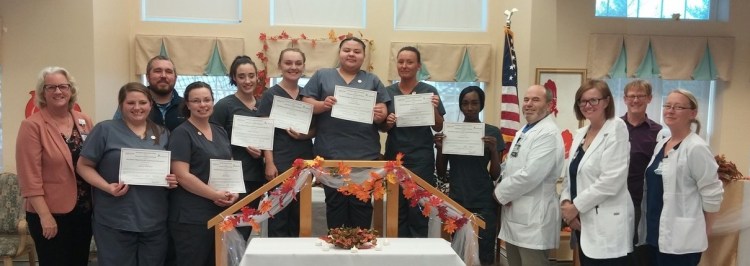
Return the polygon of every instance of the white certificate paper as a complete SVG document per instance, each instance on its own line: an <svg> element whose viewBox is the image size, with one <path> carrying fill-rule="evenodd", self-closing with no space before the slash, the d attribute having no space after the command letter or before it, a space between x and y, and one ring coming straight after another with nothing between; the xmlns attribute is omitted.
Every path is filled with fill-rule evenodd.
<svg viewBox="0 0 750 266"><path fill-rule="evenodd" d="M420 94L400 95L394 96L394 101L395 113L397 117L397 127L431 126L435 124L434 111L432 104L432 93L426 93L424 94Z"/></svg>
<svg viewBox="0 0 750 266"><path fill-rule="evenodd" d="M250 146L262 150L273 150L274 130L274 121L269 118L262 118L239 115L233 115L233 124L231 140L231 144L242 147L246 147Z"/></svg>
<svg viewBox="0 0 750 266"><path fill-rule="evenodd" d="M377 92L368 90L352 88L343 86L335 86L334 97L336 98L336 102L333 106L331 112L331 117L333 117L345 120L369 124L373 124L373 114L376 101Z"/></svg>
<svg viewBox="0 0 750 266"><path fill-rule="evenodd" d="M290 128L299 133L308 134L313 114L313 105L300 101L278 96L274 96L273 103L270 114L270 118L273 119L275 128L286 130Z"/></svg>
<svg viewBox="0 0 750 266"><path fill-rule="evenodd" d="M170 160L171 155L170 151L158 150L121 148L121 152L119 174L119 178L120 182L130 185L161 186L168 187L168 183L166 177L170 172Z"/></svg>
<svg viewBox="0 0 750 266"><path fill-rule="evenodd" d="M444 135L442 153L447 154L461 155L480 156L484 156L484 144L482 140L485 133L485 123L459 123L445 122L443 126L443 133Z"/></svg>
<svg viewBox="0 0 750 266"><path fill-rule="evenodd" d="M237 160L210 159L210 169L208 185L212 188L221 191L227 191L231 193L246 193L243 176L242 162Z"/></svg>

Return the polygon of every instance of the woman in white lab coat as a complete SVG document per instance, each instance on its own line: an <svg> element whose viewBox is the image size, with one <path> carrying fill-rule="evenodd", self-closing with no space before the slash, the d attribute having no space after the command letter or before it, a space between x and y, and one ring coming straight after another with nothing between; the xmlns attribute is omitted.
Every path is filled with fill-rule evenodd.
<svg viewBox="0 0 750 266"><path fill-rule="evenodd" d="M578 130L571 146L572 156L568 162L561 197L561 213L564 221L571 226L578 241L581 265L627 265L626 256L632 249L634 209L626 184L627 180L630 148L628 131L623 121L614 117L614 106L612 95L607 84L600 80L591 80L584 83L576 92L574 108L577 118L588 120L589 125Z"/></svg>
<svg viewBox="0 0 750 266"><path fill-rule="evenodd" d="M672 134L670 138L659 141L655 148L653 156L645 173L644 198L642 205L642 218L639 224L639 244L647 244L650 251L651 265L698 265L702 253L707 248L713 214L719 210L723 195L723 188L717 174L718 167L708 146L703 139L691 130L692 123L697 123L696 133L700 130L700 125L695 118L698 111L697 99L689 92L679 89L669 94L663 108L664 123L668 126Z"/></svg>

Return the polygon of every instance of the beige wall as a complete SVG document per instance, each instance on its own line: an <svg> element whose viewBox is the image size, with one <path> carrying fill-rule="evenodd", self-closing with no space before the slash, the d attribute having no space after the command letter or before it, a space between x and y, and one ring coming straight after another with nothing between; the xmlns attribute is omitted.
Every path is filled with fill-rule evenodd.
<svg viewBox="0 0 750 266"><path fill-rule="evenodd" d="M3 85L2 89L3 123L3 163L5 170L15 171L15 143L19 125L24 118L25 105L30 98L28 92L34 89L39 71L45 66L62 66L69 70L77 80L79 91L79 103L84 110L92 110L94 98L93 90L94 86L94 44L91 1L60 1L46 0L42 1L4 0L0 2L0 15L7 30L2 37L2 47Z"/></svg>
<svg viewBox="0 0 750 266"><path fill-rule="evenodd" d="M115 92L124 82L137 80L133 62L133 38L136 34L239 37L245 39L245 53L253 57L262 47L257 35L262 32L275 35L284 30L293 37L303 33L312 38L326 37L330 28L269 26L269 1L243 0L243 23L232 25L194 24L142 22L140 18L140 1L66 1L38 0L1 0L0 5L0 16L8 30L2 38L3 91L4 165L7 170L15 169L14 153L17 128L23 117L23 109L38 72L45 65L60 65L66 67L77 77L84 93L79 101L85 111L99 121L110 118L116 105ZM593 19L593 1L518 0L488 1L488 31L483 33L437 32L401 32L392 30L393 0L367 1L367 29L333 29L338 34L362 32L366 38L374 40L373 62L375 74L386 78L390 42L477 43L490 43L494 49L494 68L498 68L502 51L504 16L503 11L514 7L521 10L513 16L513 29L516 35L516 50L519 61L519 87L524 88L533 83L536 67L585 68L589 33L605 33L731 36L736 37L734 80L726 85L719 96L717 129L712 140L714 151L724 153L745 172L750 164L750 141L741 135L750 128L750 123L732 123L736 113L748 113L750 109L741 101L750 97L748 73L750 69L750 32L740 30L742 25L750 25L750 19L738 10L750 10L750 3L734 0L730 23L699 23L687 21L632 21L617 19ZM488 84L487 123L498 125L497 82ZM492 80L498 80L496 70ZM567 105L561 102L560 109Z"/></svg>

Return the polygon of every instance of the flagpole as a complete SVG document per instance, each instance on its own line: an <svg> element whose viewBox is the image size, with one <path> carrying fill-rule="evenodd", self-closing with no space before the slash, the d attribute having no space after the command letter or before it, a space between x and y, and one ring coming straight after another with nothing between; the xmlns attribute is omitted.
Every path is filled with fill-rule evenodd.
<svg viewBox="0 0 750 266"><path fill-rule="evenodd" d="M506 148L503 152L503 157L505 157L517 132L520 128L520 108L517 85L518 85L517 65L513 41L513 33L511 30L511 16L519 10L514 8L504 12L506 17L504 30L505 40L503 53L501 81L502 93L500 101L501 102L500 119L500 128L504 143Z"/></svg>

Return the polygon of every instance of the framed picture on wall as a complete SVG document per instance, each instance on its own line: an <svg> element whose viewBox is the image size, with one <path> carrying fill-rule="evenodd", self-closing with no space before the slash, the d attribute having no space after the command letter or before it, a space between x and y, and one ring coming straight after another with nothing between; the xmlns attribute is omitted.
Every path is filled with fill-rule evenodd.
<svg viewBox="0 0 750 266"><path fill-rule="evenodd" d="M556 99L556 104L553 113L556 117L557 124L563 130L567 129L573 132L578 128L583 126L583 122L576 119L574 110L575 100L575 94L579 87L587 78L587 70L574 68L536 68L536 84L542 85L551 90Z"/></svg>

